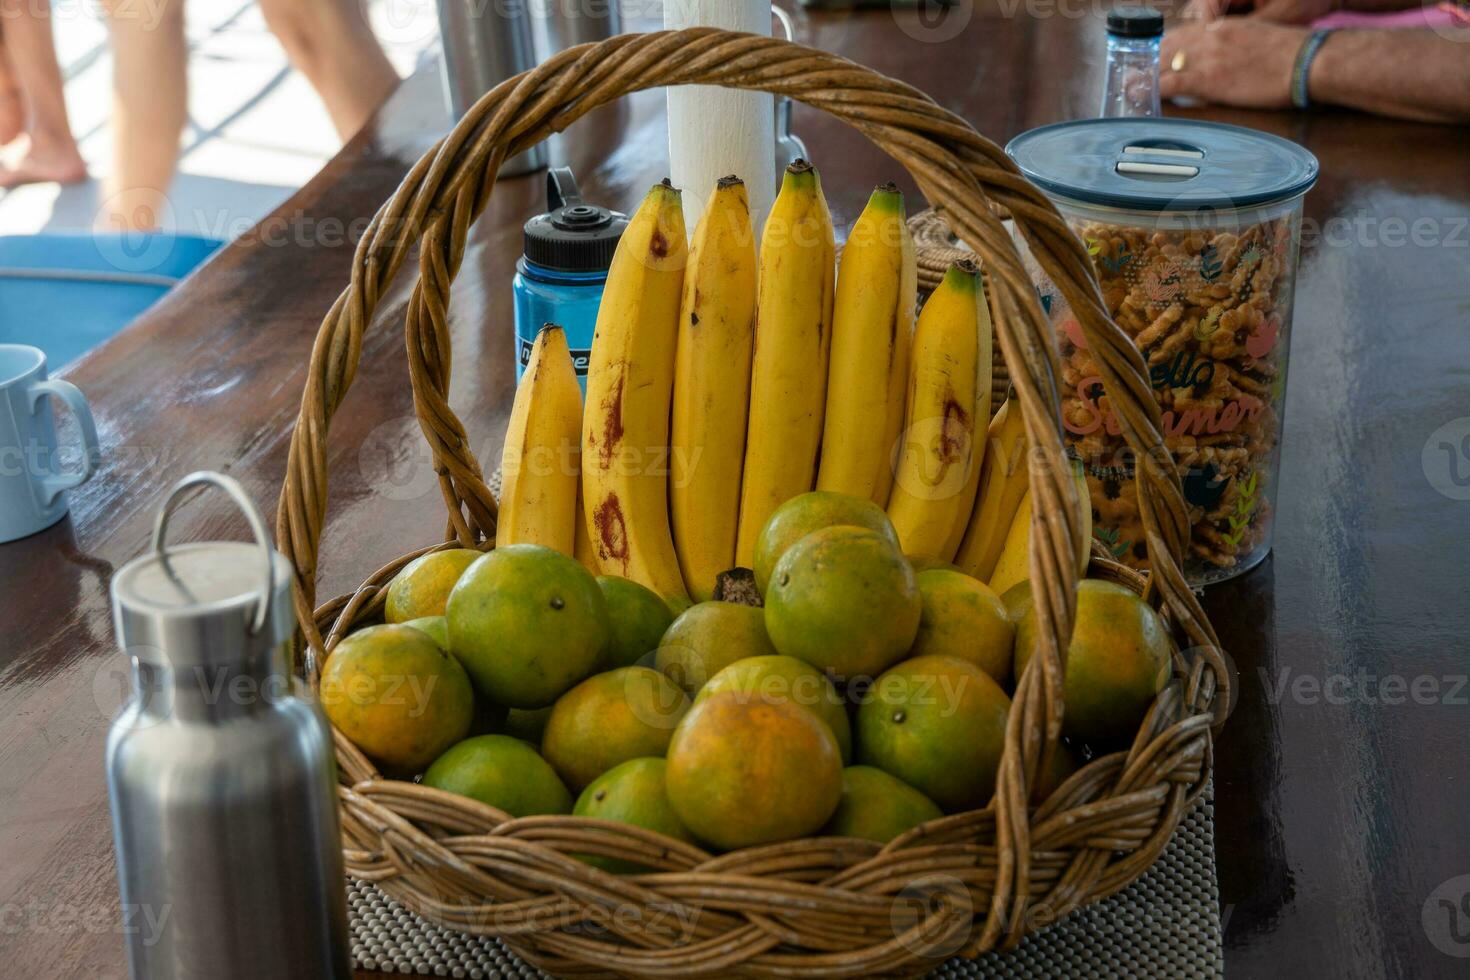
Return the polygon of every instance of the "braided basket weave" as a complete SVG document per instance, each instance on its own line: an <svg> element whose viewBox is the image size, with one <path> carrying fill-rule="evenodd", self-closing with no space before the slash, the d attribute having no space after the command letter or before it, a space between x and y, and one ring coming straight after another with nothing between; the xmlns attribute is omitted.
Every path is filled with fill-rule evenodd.
<svg viewBox="0 0 1470 980"><path fill-rule="evenodd" d="M501 163L593 110L631 92L660 86L710 84L787 95L850 123L904 167L986 265L996 311L996 331L1028 432L1033 515L1031 569L1039 646L1013 697L995 798L986 809L933 820L885 846L849 838L804 839L717 856L639 828L570 816L516 818L467 798L384 777L337 732L341 813L347 869L437 924L505 939L518 953L552 973L675 976L851 977L916 973L943 957L1011 947L1027 932L1130 884L1154 861L1209 775L1212 729L1229 692L1216 637L1179 570L1189 525L1177 474L1161 440L1159 414L1139 352L1106 315L1086 252L1042 194L1024 180L999 148L918 91L831 54L766 37L692 29L624 36L567 50L490 91L411 171L375 217L357 249L350 284L331 308L316 339L278 511L278 545L297 568L295 601L304 636L304 673L314 685L324 656L345 633L380 616L386 583L424 548L380 568L355 593L316 606L317 549L327 510L327 426L348 391L378 298L417 242L419 270L404 325L416 413L431 448L449 519L445 547L490 547L498 505L447 398L450 379L449 295L471 225L489 201ZM1075 611L1078 549L1085 547L1060 433L1056 353L1036 293L995 207L1010 212L1038 261L1077 313L1115 413L1137 458L1140 505L1153 571L1148 582L1095 557L1091 572L1128 583L1164 611L1180 643L1173 674L1128 749L1093 760L1034 809L1027 804L1040 767L1056 747L1062 719L1062 659ZM615 877L576 859L578 853L634 860L658 872Z"/></svg>

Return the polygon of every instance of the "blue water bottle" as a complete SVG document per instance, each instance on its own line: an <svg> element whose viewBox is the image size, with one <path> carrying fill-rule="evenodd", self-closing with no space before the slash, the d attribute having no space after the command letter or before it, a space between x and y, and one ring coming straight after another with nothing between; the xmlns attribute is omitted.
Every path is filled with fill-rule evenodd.
<svg viewBox="0 0 1470 980"><path fill-rule="evenodd" d="M614 251L628 220L624 214L583 202L570 168L562 167L547 171L547 211L525 222L523 251L513 283L518 382L525 370L535 337L544 324L555 323L563 327L579 381L584 391L596 318Z"/></svg>

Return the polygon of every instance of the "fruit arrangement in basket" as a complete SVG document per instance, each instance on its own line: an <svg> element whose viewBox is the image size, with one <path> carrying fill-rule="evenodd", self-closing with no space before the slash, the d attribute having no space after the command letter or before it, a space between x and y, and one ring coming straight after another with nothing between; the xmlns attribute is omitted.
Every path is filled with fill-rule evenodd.
<svg viewBox="0 0 1470 980"><path fill-rule="evenodd" d="M337 643L321 673L321 702L336 727L384 771L475 799L514 816L567 813L627 823L719 851L825 833L886 842L929 819L986 806L994 792L1014 686L1031 657L1036 629L1029 584L1031 515L1026 438L1018 404L991 411L991 318L979 267L956 262L916 315L917 284L902 195L892 184L876 188L836 261L833 227L816 171L801 160L791 166L757 244L742 182L722 179L690 240L679 193L667 181L651 189L619 242L598 319L584 405L564 335L551 324L538 335L509 419L494 550L440 548L409 562L387 586L383 624L363 627ZM1172 646L1165 623L1135 592L1103 580L1082 580L1065 678L1065 735L1032 793L1039 803L1071 773L1076 755L1131 739L1168 674ZM1074 476L1084 529L1092 516L1079 466ZM606 871L638 870L626 862L590 854Z"/></svg>

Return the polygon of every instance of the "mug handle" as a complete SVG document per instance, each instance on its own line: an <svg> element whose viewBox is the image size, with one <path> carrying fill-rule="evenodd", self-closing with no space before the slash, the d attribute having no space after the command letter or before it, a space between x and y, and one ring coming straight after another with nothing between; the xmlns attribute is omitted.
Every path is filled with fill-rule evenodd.
<svg viewBox="0 0 1470 980"><path fill-rule="evenodd" d="M39 490L43 506L49 507L60 493L84 483L94 475L100 451L94 419L85 397L75 385L61 379L48 379L34 382L29 388L30 410L34 415L41 400L48 395L54 395L61 399L75 416L80 428L82 447L82 471L77 474L54 474L41 479Z"/></svg>

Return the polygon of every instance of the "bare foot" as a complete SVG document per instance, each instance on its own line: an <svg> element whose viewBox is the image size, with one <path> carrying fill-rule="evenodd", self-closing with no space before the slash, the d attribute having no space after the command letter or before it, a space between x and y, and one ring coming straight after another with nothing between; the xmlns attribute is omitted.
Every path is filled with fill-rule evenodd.
<svg viewBox="0 0 1470 980"><path fill-rule="evenodd" d="M87 179L86 166L74 144L62 147L53 147L25 137L0 160L0 189L11 189L25 184L54 182L62 184L78 183Z"/></svg>

